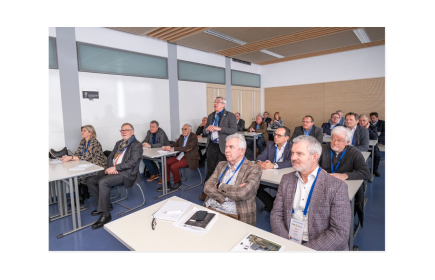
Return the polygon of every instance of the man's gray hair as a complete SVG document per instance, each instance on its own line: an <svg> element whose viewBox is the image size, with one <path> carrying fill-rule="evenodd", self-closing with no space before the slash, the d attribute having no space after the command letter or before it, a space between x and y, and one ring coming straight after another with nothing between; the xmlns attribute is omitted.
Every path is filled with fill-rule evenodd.
<svg viewBox="0 0 435 280"><path fill-rule="evenodd" d="M357 119L361 119L363 117L368 119L367 115L363 114L359 115L359 118Z"/></svg>
<svg viewBox="0 0 435 280"><path fill-rule="evenodd" d="M322 153L322 147L320 143L318 142L316 138L308 135L301 135L293 139L293 143L298 143L302 141L305 141L307 144L310 155L318 154L318 158L319 160Z"/></svg>
<svg viewBox="0 0 435 280"><path fill-rule="evenodd" d="M149 123L152 124L153 124L153 123L157 125L157 127L159 127L159 123L155 120L153 120Z"/></svg>
<svg viewBox="0 0 435 280"><path fill-rule="evenodd" d="M331 132L331 136L334 135L338 135L345 136L345 140L346 142L351 141L352 135L351 136L351 131L347 128L343 126L337 126L333 128Z"/></svg>
<svg viewBox="0 0 435 280"><path fill-rule="evenodd" d="M183 126L187 125L188 126L190 130L192 130L192 126L189 124L184 124Z"/></svg>
<svg viewBox="0 0 435 280"><path fill-rule="evenodd" d="M239 149L245 149L246 151L246 142L245 138L241 134L237 133L230 135L226 137L226 142L227 142L232 139L237 138L238 140L238 145Z"/></svg>
<svg viewBox="0 0 435 280"><path fill-rule="evenodd" d="M216 98L216 99L220 98L222 103L225 104L226 104L226 99L223 97L219 96L217 97Z"/></svg>
<svg viewBox="0 0 435 280"><path fill-rule="evenodd" d="M121 128L126 125L129 125L134 132L134 128L132 124L128 123L123 123L125 124L122 124Z"/></svg>

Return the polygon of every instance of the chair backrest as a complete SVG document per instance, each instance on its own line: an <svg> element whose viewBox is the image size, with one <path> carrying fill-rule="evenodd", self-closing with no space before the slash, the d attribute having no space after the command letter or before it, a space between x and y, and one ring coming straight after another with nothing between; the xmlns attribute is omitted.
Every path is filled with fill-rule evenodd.
<svg viewBox="0 0 435 280"><path fill-rule="evenodd" d="M111 153L111 151L107 150L103 152L106 157L108 157Z"/></svg>

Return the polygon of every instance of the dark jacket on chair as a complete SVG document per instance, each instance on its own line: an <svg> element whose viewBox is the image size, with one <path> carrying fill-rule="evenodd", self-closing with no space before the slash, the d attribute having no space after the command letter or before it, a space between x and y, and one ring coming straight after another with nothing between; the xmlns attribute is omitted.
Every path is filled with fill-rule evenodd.
<svg viewBox="0 0 435 280"><path fill-rule="evenodd" d="M124 184L125 188L129 188L133 186L138 174L139 170L139 165L142 158L143 150L141 143L136 139L135 139L124 152L125 153L122 159L122 162L116 165L116 169L118 173L124 176ZM119 146L123 140L119 140L115 145L114 149L107 158L107 168L114 166L113 162L113 158L118 149Z"/></svg>
<svg viewBox="0 0 435 280"><path fill-rule="evenodd" d="M198 152L198 140L197 136L193 133L191 132L189 135L185 146L183 147L184 136L181 134L177 140L172 144L170 146L174 148L174 151L177 151L184 152L184 156L187 162L188 166L190 170L194 170L198 168L199 155Z"/></svg>

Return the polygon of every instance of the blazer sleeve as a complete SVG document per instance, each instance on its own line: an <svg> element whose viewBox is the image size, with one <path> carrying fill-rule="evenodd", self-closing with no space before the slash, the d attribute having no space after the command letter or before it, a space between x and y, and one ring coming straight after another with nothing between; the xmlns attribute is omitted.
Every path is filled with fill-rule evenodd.
<svg viewBox="0 0 435 280"><path fill-rule="evenodd" d="M182 145L181 145L177 147L174 146L174 151L187 152L191 151L192 150L197 150L198 144L198 138L194 136L196 135L190 134L186 144L183 148ZM181 143L183 141L180 135Z"/></svg>
<svg viewBox="0 0 435 280"><path fill-rule="evenodd" d="M80 153L78 156L79 159L94 163L98 162L98 158L105 158L101 145L98 141L94 140L92 140L89 146L88 151L83 157ZM80 151L81 152L81 148L83 147L80 147Z"/></svg>
<svg viewBox="0 0 435 280"><path fill-rule="evenodd" d="M119 171L123 171L127 170L132 169L139 164L142 157L143 151L143 149L141 145L137 142L133 142L128 149L131 149L130 156L129 158L124 161L125 157L124 157L122 162L116 165L116 170Z"/></svg>
<svg viewBox="0 0 435 280"><path fill-rule="evenodd" d="M241 184L246 183L246 185L242 187L238 185L233 185L221 184L218 190L221 194L225 196L234 201L242 201L252 196L255 196L259 187L262 171L261 167L255 164L251 164L251 165L245 173L247 176L243 178L243 180Z"/></svg>
<svg viewBox="0 0 435 280"><path fill-rule="evenodd" d="M82 150L83 144L85 140L82 139L80 142L78 147L76 151L73 155L79 157L79 160L82 152Z"/></svg>
<svg viewBox="0 0 435 280"><path fill-rule="evenodd" d="M259 161L263 162L267 160L273 161L273 159L271 160L269 159L269 150L272 150L270 145L268 144L266 144L266 147L262 152L256 159L258 161ZM271 158L273 156L271 155L270 155Z"/></svg>
<svg viewBox="0 0 435 280"><path fill-rule="evenodd" d="M204 187L204 193L208 196L212 198L221 204L225 202L225 196L221 194L216 186L217 182L218 184L220 174L220 170L223 168L221 167L226 165L222 161L222 165L221 162L215 169L211 177L205 182Z"/></svg>
<svg viewBox="0 0 435 280"><path fill-rule="evenodd" d="M348 194L348 188L344 182L340 182L340 185L336 188L336 192L332 199L330 208L330 212L329 229L319 235L319 237L313 240L309 240L306 246L315 250L330 251L337 250L336 245L339 244L347 244L349 238L351 222L351 212Z"/></svg>
<svg viewBox="0 0 435 280"><path fill-rule="evenodd" d="M361 151L368 151L369 149L369 134L368 130L364 128L365 129L360 129L360 134L358 137L360 138L360 142L358 146L354 146ZM356 131L355 132L356 134Z"/></svg>
<svg viewBox="0 0 435 280"><path fill-rule="evenodd" d="M228 125L226 126L222 126L220 132L224 134L229 135L233 134L237 132L237 127L236 118L234 114L230 112L227 112L228 121Z"/></svg>
<svg viewBox="0 0 435 280"><path fill-rule="evenodd" d="M284 207L284 195L287 188L288 183L287 174L282 177L280 182L278 190L273 205L270 216L271 232L288 240L288 228L285 222L285 216L286 210Z"/></svg>
<svg viewBox="0 0 435 280"><path fill-rule="evenodd" d="M321 145L323 142L323 132L321 128L317 127L315 127L315 137L319 142Z"/></svg>
<svg viewBox="0 0 435 280"><path fill-rule="evenodd" d="M377 140L378 138L377 131L377 127L375 126L370 126L368 130L369 134L369 140Z"/></svg>
<svg viewBox="0 0 435 280"><path fill-rule="evenodd" d="M370 171L367 164L364 159L364 157L361 152L357 151L355 152L353 163L353 171L351 172L346 172L344 173L348 175L348 180L370 180L371 176Z"/></svg>
<svg viewBox="0 0 435 280"><path fill-rule="evenodd" d="M298 136L297 131L298 131L298 127L297 126L294 130L294 131L290 139L290 142L295 138Z"/></svg>

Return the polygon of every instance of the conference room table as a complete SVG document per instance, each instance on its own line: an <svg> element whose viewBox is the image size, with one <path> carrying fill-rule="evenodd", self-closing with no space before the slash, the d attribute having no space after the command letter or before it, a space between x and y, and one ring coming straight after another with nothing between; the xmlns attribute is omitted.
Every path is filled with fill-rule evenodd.
<svg viewBox="0 0 435 280"><path fill-rule="evenodd" d="M49 182L54 182L57 194L58 208L59 214L49 217L49 222L72 215L73 230L68 232L59 234L56 238L60 238L87 227L91 225L82 226L81 221L81 211L90 209L86 207L80 208L78 185L78 178L79 178L85 175L91 175L99 171L104 170L104 168L94 164L83 170L69 170L72 168L78 168L80 165L91 164L90 162L80 160L80 161L59 162L58 160L49 160ZM71 211L68 211L66 192L66 185L68 185L69 189L71 204Z"/></svg>
<svg viewBox="0 0 435 280"><path fill-rule="evenodd" d="M242 131L238 131L237 133L241 134L243 136L247 139L251 139L251 137L254 141L253 142L253 153L254 161L256 161L256 140L258 139L258 135L261 135L261 133L252 132Z"/></svg>
<svg viewBox="0 0 435 280"><path fill-rule="evenodd" d="M311 249L271 233L221 214L217 214L217 219L208 231L202 234L198 234L173 226L171 221L162 220L158 220L154 231L151 227L152 219L152 215L159 209L169 200L187 201L176 196L174 196L124 217L111 222L104 225L104 228L119 241L129 249L133 251L180 251L184 252L193 251L231 251L246 236L251 233L279 244L283 246L283 251L315 251ZM211 210L199 205L193 203L186 212L187 214L194 206L200 210Z"/></svg>
<svg viewBox="0 0 435 280"><path fill-rule="evenodd" d="M207 137L200 137L202 138L198 138L198 146L206 147L207 143Z"/></svg>
<svg viewBox="0 0 435 280"><path fill-rule="evenodd" d="M172 152L168 151L162 151L161 147L155 148L147 148L143 147L143 153L142 157L145 158L159 162L161 162L162 166L162 170L161 171L162 175L161 179L162 177L163 194L154 198L154 199L158 199L165 196L178 191L180 189L172 191L168 191L166 176L167 172L166 158L169 156L173 156L180 152L176 151Z"/></svg>
<svg viewBox="0 0 435 280"><path fill-rule="evenodd" d="M354 243L354 239L357 233L360 226L359 223L355 230L354 223L354 214L353 216L355 205L355 196L360 187L363 185L364 180L347 180L343 182L347 183L349 199L351 204L351 225L349 239L349 249L353 250ZM283 175L296 171L291 167L287 168L279 169L268 169L263 171L260 183L266 185L278 188Z"/></svg>

